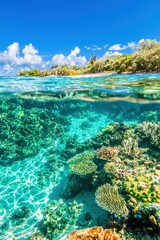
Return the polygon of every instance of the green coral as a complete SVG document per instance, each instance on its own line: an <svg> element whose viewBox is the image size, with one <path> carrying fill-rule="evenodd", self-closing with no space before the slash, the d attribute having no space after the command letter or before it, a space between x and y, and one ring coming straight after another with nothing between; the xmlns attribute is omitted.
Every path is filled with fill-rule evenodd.
<svg viewBox="0 0 160 240"><path fill-rule="evenodd" d="M11 100L13 99L8 99L5 101L0 101L1 104L0 109L1 114L0 117L1 132L0 137L0 164L5 164L3 165L9 164L16 160L36 154L40 149L43 146L47 143L50 143L53 139L53 138L58 136L63 133L63 129L59 123L60 121L59 116L55 115L54 112L49 111L47 108L33 107L26 107L28 102L21 100L17 99Z"/></svg>
<svg viewBox="0 0 160 240"><path fill-rule="evenodd" d="M128 210L126 206L126 202L125 201L118 192L117 188L109 184L105 184L101 186L97 189L95 196L96 194L96 201L99 206L104 209L112 213L114 213L119 217L125 216L128 215Z"/></svg>
<svg viewBox="0 0 160 240"><path fill-rule="evenodd" d="M112 162L108 162L104 165L104 169L106 173L112 175L110 176L115 176L118 172L118 168L116 164L117 163Z"/></svg>
<svg viewBox="0 0 160 240"><path fill-rule="evenodd" d="M153 174L147 173L149 174L142 173L144 174L136 175L129 175L126 181L124 181L124 188L131 196L135 198L141 202L151 203L153 202L160 203L160 186L158 183L158 177L154 176L153 178Z"/></svg>
<svg viewBox="0 0 160 240"><path fill-rule="evenodd" d="M30 239L55 239L66 231L76 222L77 218L81 212L82 206L77 204L75 201L67 204L65 203L61 200L57 201L55 201L51 204L42 212L43 216L42 220L39 224L39 229L35 234L30 237ZM43 238L38 238L38 237L42 237Z"/></svg>
<svg viewBox="0 0 160 240"><path fill-rule="evenodd" d="M70 163L69 167L71 172L75 174L82 175L86 175L91 174L96 171L97 167L97 166L93 161L93 160L95 156L95 152L93 151L85 151L85 152L78 154L72 158L70 159Z"/></svg>

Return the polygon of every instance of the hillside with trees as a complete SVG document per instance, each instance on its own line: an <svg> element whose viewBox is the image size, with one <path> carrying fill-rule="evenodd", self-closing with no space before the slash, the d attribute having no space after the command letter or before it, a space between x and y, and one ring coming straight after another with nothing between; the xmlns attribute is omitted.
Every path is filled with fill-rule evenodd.
<svg viewBox="0 0 160 240"><path fill-rule="evenodd" d="M84 74L109 72L113 72L120 73L127 72L131 73L158 72L160 71L160 42L153 40L148 39L143 41L136 45L133 54L111 55L104 58L97 58L96 56L92 57L88 63L85 67L72 66L64 65L58 65L54 66L49 70L35 70L21 71L16 75L23 76L45 76L56 75L60 76L75 75Z"/></svg>

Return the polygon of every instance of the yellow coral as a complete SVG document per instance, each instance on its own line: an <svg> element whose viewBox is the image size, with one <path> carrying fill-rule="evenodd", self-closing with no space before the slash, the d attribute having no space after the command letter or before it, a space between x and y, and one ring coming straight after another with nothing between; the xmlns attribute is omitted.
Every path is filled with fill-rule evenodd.
<svg viewBox="0 0 160 240"><path fill-rule="evenodd" d="M143 173L143 174L136 175L132 176L132 175L127 177L127 179L124 183L124 187L125 189L129 194L137 199L142 202L155 202L160 203L160 186L157 181L158 181L158 179L155 174L155 178L151 177L154 175L148 173L148 174Z"/></svg>
<svg viewBox="0 0 160 240"><path fill-rule="evenodd" d="M96 171L97 167L97 166L92 160L94 159L95 153L93 152L86 151L80 154L78 154L70 160L70 164L69 167L70 171L76 174L81 175L87 175L92 173Z"/></svg>
<svg viewBox="0 0 160 240"><path fill-rule="evenodd" d="M112 213L114 213L119 217L128 215L128 210L126 206L125 200L119 195L117 188L112 186L109 184L104 184L97 189L96 194L96 201L99 206L104 209Z"/></svg>

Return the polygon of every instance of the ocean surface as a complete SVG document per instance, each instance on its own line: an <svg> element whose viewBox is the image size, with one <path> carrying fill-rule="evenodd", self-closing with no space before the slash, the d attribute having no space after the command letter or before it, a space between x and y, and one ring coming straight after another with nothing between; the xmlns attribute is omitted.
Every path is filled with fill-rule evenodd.
<svg viewBox="0 0 160 240"><path fill-rule="evenodd" d="M11 77L0 76L0 240L55 239L77 239L69 238L69 234L76 230L99 226L117 232L121 239L159 239L160 227L160 74L115 74L102 77Z"/></svg>

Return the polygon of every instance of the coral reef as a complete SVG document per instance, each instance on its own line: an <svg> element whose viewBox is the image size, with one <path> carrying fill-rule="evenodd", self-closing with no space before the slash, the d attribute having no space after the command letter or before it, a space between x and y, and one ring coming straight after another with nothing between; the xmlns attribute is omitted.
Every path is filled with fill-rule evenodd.
<svg viewBox="0 0 160 240"><path fill-rule="evenodd" d="M155 147L159 149L160 149L160 122L155 123L149 122L143 122L143 123L138 125L135 130L136 130L137 135L141 138L139 139L141 139L147 143L148 142Z"/></svg>
<svg viewBox="0 0 160 240"><path fill-rule="evenodd" d="M115 214L115 215L119 217L123 217L128 215L128 209L127 209L125 200L119 194L117 188L112 186L108 184L105 184L98 188L95 195L96 195L96 201L99 206L104 209L110 212Z"/></svg>
<svg viewBox="0 0 160 240"><path fill-rule="evenodd" d="M70 163L69 167L71 172L75 174L82 175L88 175L94 173L96 171L97 167L95 163L93 161L95 157L95 152L87 151L84 152L76 155L74 157L70 159Z"/></svg>
<svg viewBox="0 0 160 240"><path fill-rule="evenodd" d="M112 177L112 176L116 176L118 172L118 167L115 162L107 162L104 166L104 171Z"/></svg>
<svg viewBox="0 0 160 240"><path fill-rule="evenodd" d="M150 203L146 205L142 204L141 203L138 207L138 209L134 214L135 219L140 222L141 226L142 224L146 226L148 226L147 227L157 231L160 231L160 204L154 203Z"/></svg>
<svg viewBox="0 0 160 240"><path fill-rule="evenodd" d="M56 239L57 236L61 234L65 231L76 222L77 218L80 213L81 209L81 205L79 205L75 202L65 203L61 200L57 201L59 202L54 201L54 203L50 204L43 212L43 218L41 222L39 223L38 230L34 235L29 238L32 239L38 239L38 236L43 236L42 240L43 239Z"/></svg>
<svg viewBox="0 0 160 240"><path fill-rule="evenodd" d="M44 144L49 143L53 140L54 137L60 136L63 132L63 127L58 123L62 117L57 116L46 108L41 108L33 107L29 109L24 108L22 100L17 99L13 103L12 100L7 100L3 102L0 108L1 115L0 116L1 133L0 136L0 164L5 165L11 163L16 160L36 154Z"/></svg>
<svg viewBox="0 0 160 240"><path fill-rule="evenodd" d="M102 227L91 227L93 228L89 228L82 230L78 230L73 232L69 234L67 239L70 240L120 240L120 239L119 235L112 231L113 230L105 229L104 231Z"/></svg>
<svg viewBox="0 0 160 240"><path fill-rule="evenodd" d="M118 150L116 147L103 147L97 151L97 157L103 160L114 161L116 161L117 160Z"/></svg>
<svg viewBox="0 0 160 240"><path fill-rule="evenodd" d="M135 198L141 202L151 203L153 202L160 203L160 179L159 177L150 173L143 173L145 174L132 175L128 176L126 180L125 182L124 180L124 188L131 196Z"/></svg>
<svg viewBox="0 0 160 240"><path fill-rule="evenodd" d="M147 149L138 147L138 143L137 139L130 137L128 138L123 140L121 144L118 149L119 149L119 151L123 157L127 158L128 157L133 159L135 158L140 159L145 157L143 153L147 151Z"/></svg>

